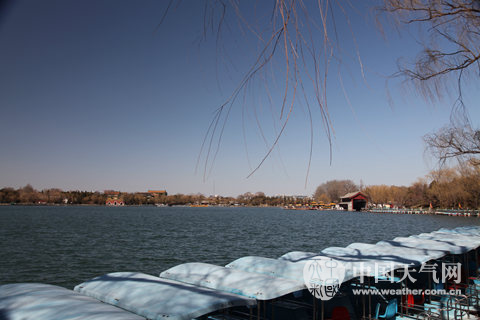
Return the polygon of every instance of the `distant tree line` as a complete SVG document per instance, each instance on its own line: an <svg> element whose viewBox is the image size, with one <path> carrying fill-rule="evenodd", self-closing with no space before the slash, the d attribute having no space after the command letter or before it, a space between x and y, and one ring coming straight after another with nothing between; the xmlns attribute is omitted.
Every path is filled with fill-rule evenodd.
<svg viewBox="0 0 480 320"><path fill-rule="evenodd" d="M330 180L318 186L313 196L316 201L319 202L329 203L332 202L338 202L341 197L346 194L351 192L358 191L362 188L356 185L352 180Z"/></svg>
<svg viewBox="0 0 480 320"><path fill-rule="evenodd" d="M412 208L432 206L436 208L453 208L474 209L480 208L480 167L470 162L465 162L457 166L431 171L426 177L419 179L409 186L379 185L364 186L355 184L352 180L331 180L319 185L312 197L278 196L267 196L262 192L251 193L247 192L236 197L208 196L201 194L193 194L153 195L146 193L119 193L116 197L124 201L125 205L152 205L156 204L173 205L211 205L232 206L236 205L249 206L284 206L292 204L308 204L313 200L326 203L338 202L341 196L354 191L361 191L368 196L370 204L387 204L399 207L407 207ZM37 191L30 184L18 189L10 188L0 189L0 203L5 204L71 204L104 205L110 195L100 192L76 191L65 191L55 188Z"/></svg>
<svg viewBox="0 0 480 320"><path fill-rule="evenodd" d="M418 180L409 186L391 186L383 185L357 186L352 180L335 180L329 181L318 186L314 195L315 201L334 202L339 201L340 197L347 193L360 190L367 195L370 204L387 204L399 207L406 207L410 208L427 207L431 205L436 208L452 208L475 209L480 208L480 167L470 162L464 162L453 168L444 168L432 171L425 177Z"/></svg>
<svg viewBox="0 0 480 320"><path fill-rule="evenodd" d="M114 196L122 200L127 205L152 205L156 204L173 205L220 205L229 206L233 205L256 206L281 206L293 203L304 203L305 199L299 199L295 197L283 196L267 196L262 192L253 193L247 192L236 197L210 196L206 196L202 194L193 194L153 195L141 192L134 193L120 192ZM0 189L0 203L5 204L74 204L97 205L105 205L107 200L111 195L99 192L79 191L65 191L55 188L38 191L29 184L19 189L7 188Z"/></svg>
<svg viewBox="0 0 480 320"><path fill-rule="evenodd" d="M369 186L364 190L372 203L389 203L401 207L427 207L431 204L434 208L452 208L475 209L480 208L480 168L476 166L460 165L454 168L446 168L432 171L424 178L418 180L409 187L387 186Z"/></svg>
<svg viewBox="0 0 480 320"><path fill-rule="evenodd" d="M40 191L36 190L29 184L24 187L18 189L10 188L6 188L0 189L0 203L21 204L87 204L98 205L105 204L107 197L105 194L99 192L77 191L63 191L57 188L45 189Z"/></svg>

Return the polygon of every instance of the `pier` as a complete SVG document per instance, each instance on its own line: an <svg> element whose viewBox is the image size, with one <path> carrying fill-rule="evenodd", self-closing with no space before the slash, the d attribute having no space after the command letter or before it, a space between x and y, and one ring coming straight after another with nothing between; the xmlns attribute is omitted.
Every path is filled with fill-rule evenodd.
<svg viewBox="0 0 480 320"><path fill-rule="evenodd" d="M451 209L413 209L401 208L397 209L387 208L372 208L367 210L368 212L375 213L379 213L402 214L425 214L442 215L455 216L476 217L480 217L480 210L473 210Z"/></svg>

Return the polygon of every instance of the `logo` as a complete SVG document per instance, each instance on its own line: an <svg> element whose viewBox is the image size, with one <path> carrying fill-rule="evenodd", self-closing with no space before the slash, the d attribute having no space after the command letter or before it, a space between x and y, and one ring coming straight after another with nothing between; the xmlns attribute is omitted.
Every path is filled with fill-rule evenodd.
<svg viewBox="0 0 480 320"><path fill-rule="evenodd" d="M308 260L304 267L303 275L306 286L311 294L318 299L325 300L329 300L335 296L339 289L345 276L345 266L339 261L328 257L318 256L319 257L314 257Z"/></svg>

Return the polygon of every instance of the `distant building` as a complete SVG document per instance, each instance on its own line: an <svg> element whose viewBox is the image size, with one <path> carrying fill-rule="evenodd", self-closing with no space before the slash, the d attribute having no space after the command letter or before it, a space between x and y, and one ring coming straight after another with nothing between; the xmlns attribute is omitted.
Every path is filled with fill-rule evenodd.
<svg viewBox="0 0 480 320"><path fill-rule="evenodd" d="M104 193L107 197L106 204L108 206L124 206L125 204L123 199L121 199L120 195L120 191L109 190L105 190Z"/></svg>
<svg viewBox="0 0 480 320"><path fill-rule="evenodd" d="M120 193L119 191L109 190L105 190L104 193L108 198L117 199L119 198Z"/></svg>
<svg viewBox="0 0 480 320"><path fill-rule="evenodd" d="M106 201L106 205L109 206L124 206L125 204L123 200L122 199L118 199L108 198Z"/></svg>
<svg viewBox="0 0 480 320"><path fill-rule="evenodd" d="M353 211L359 211L364 208L366 207L368 201L366 195L359 191L355 192L349 193L341 197L341 202L340 200L339 206L343 208L344 210Z"/></svg>
<svg viewBox="0 0 480 320"><path fill-rule="evenodd" d="M153 196L166 196L168 195L166 190L148 190L148 193Z"/></svg>
<svg viewBox="0 0 480 320"><path fill-rule="evenodd" d="M309 197L310 196L303 195L292 195L291 197L295 200L302 200L307 199L308 201Z"/></svg>

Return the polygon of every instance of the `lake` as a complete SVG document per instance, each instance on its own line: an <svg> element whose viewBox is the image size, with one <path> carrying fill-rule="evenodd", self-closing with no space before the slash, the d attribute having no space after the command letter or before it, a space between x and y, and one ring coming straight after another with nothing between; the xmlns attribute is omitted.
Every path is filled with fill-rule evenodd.
<svg viewBox="0 0 480 320"><path fill-rule="evenodd" d="M374 243L383 240L437 230L442 227L451 228L468 225L480 225L480 218L424 215L404 215L333 211L295 211L278 208L243 208L135 207L31 206L0 206L0 284L19 282L38 282L59 285L72 289L75 285L93 277L111 272L124 271L136 271L155 275L175 265L187 262L203 262L224 265L242 256L253 255L276 258L290 251L303 251L318 252L329 246L346 246L354 242Z"/></svg>

